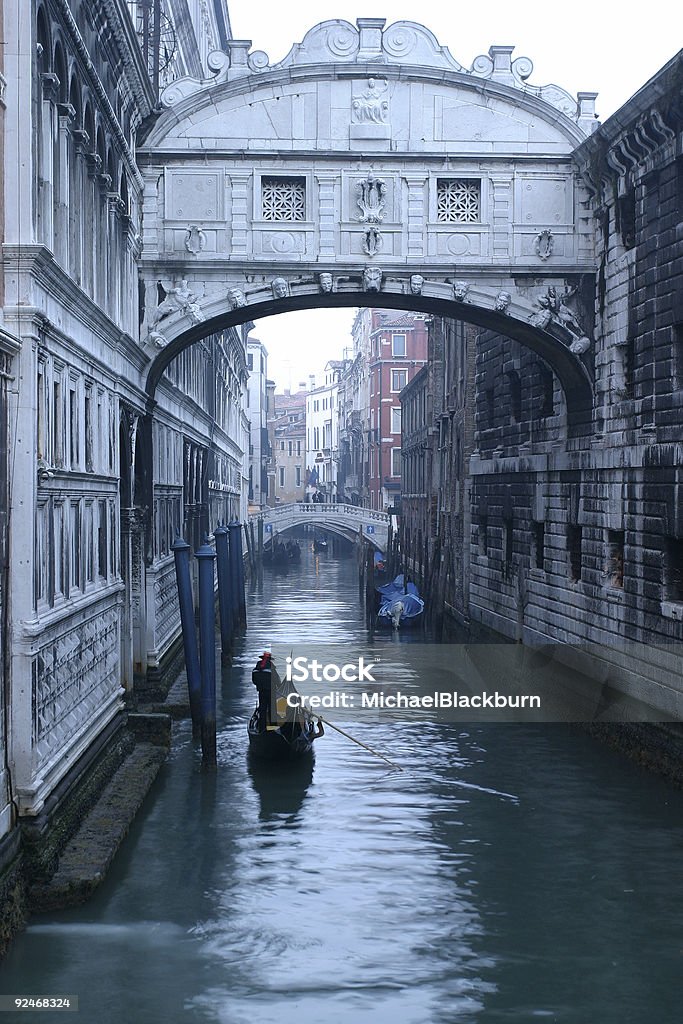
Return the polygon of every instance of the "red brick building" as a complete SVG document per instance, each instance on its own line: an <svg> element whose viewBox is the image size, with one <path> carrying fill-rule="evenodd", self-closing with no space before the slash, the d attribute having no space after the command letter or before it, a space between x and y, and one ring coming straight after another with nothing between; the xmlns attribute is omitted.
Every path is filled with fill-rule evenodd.
<svg viewBox="0 0 683 1024"><path fill-rule="evenodd" d="M382 510L394 505L401 493L401 410L400 393L427 362L427 319L424 315L408 312L374 309L367 311L371 318L368 343L369 394L368 469L369 507Z"/></svg>

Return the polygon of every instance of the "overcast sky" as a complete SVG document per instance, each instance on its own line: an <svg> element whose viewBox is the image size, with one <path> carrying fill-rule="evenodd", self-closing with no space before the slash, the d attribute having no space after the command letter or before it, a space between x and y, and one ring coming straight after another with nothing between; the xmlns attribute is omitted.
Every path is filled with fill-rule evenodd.
<svg viewBox="0 0 683 1024"><path fill-rule="evenodd" d="M683 7L673 0L653 0L639 7L610 0L577 0L563 5L537 0L515 3L505 0L469 5L433 0L361 0L334 0L330 4L314 0L259 0L228 0L233 38L252 39L254 49L266 50L273 64L282 59L313 25L325 20L337 18L355 23L357 17L385 17L388 24L400 20L418 21L430 29L458 62L468 68L476 56L487 52L490 44L516 45L514 56L530 57L535 67L529 81L532 85L557 84L575 95L577 91L598 91L597 113L604 121L683 46ZM319 371L326 358L338 357L348 340L353 311L341 310L294 313L259 321L254 332L267 346L270 354L270 374L283 388Z"/></svg>

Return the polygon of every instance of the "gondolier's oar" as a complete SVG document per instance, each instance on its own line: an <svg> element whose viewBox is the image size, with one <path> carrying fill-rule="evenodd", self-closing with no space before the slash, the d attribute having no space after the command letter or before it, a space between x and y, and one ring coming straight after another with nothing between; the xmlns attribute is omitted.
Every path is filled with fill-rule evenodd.
<svg viewBox="0 0 683 1024"><path fill-rule="evenodd" d="M346 738L357 744L383 760L398 770L404 770L401 766L393 762L384 755L370 747L370 746L358 740L320 715L312 713L311 717L316 718L320 720Z"/></svg>

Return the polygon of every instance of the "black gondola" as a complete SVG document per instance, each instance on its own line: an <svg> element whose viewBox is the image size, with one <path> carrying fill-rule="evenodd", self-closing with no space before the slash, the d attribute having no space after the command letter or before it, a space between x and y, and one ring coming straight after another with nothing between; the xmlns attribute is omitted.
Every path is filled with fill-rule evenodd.
<svg viewBox="0 0 683 1024"><path fill-rule="evenodd" d="M269 652L264 652L252 673L252 681L258 690L258 704L248 724L249 748L251 755L266 760L289 760L312 756L313 741L324 733L321 721L316 726L311 715L303 709L288 706L287 697L296 691L292 684L280 679Z"/></svg>
<svg viewBox="0 0 683 1024"><path fill-rule="evenodd" d="M328 551L328 544L327 540L320 538L315 538L313 544L313 550L317 552Z"/></svg>

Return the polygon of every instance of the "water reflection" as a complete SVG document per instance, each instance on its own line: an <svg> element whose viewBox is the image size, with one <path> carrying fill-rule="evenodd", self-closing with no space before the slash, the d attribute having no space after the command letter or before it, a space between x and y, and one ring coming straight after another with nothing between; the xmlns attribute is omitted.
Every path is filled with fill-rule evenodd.
<svg viewBox="0 0 683 1024"><path fill-rule="evenodd" d="M314 754L306 757L276 766L274 771L273 763L265 763L247 754L247 768L250 779L260 801L260 820L279 819L288 824L292 824L302 807L313 778L314 762Z"/></svg>

